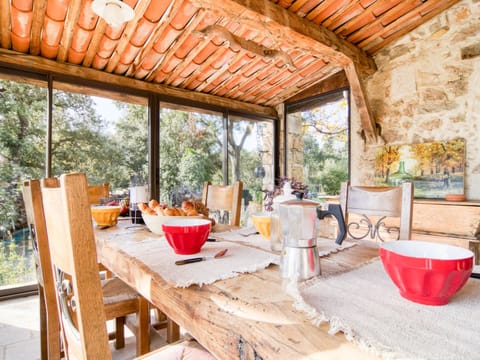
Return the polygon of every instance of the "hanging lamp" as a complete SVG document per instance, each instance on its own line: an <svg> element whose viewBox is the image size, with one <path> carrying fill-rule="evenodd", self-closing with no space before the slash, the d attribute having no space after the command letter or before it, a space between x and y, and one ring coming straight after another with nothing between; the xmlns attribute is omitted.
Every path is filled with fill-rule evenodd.
<svg viewBox="0 0 480 360"><path fill-rule="evenodd" d="M100 17L104 19L107 24L113 27L117 27L121 26L125 22L130 21L134 16L134 10L127 4L121 1L117 0L94 0L92 4L92 10Z"/></svg>

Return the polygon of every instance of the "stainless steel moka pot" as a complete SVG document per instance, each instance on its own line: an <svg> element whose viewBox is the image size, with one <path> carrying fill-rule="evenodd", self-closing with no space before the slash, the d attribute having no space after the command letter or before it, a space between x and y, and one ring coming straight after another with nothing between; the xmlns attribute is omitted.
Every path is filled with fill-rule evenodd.
<svg viewBox="0 0 480 360"><path fill-rule="evenodd" d="M337 219L339 226L339 232L336 241L340 245L346 233L344 221L340 206L336 204L325 204L323 208L319 203L313 201L301 199L303 194L299 193L297 199L284 202L279 205L279 213L283 242L280 264L280 271L283 278L300 281L311 278L320 274L320 264L319 255L317 247L317 232L319 220L328 215L332 215Z"/></svg>

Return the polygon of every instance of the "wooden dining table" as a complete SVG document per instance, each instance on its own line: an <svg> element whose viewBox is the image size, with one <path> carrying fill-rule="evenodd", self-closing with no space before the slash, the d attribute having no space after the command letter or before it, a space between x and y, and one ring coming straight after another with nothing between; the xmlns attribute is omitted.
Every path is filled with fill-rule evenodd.
<svg viewBox="0 0 480 360"><path fill-rule="evenodd" d="M165 241L161 236L152 234L145 226L132 224L130 220L120 220L116 226L106 229L96 228L95 232L99 261L141 294L180 326L219 359L370 359L375 357L346 339L342 333L332 335L328 333L328 324L314 326L304 311L294 309L294 300L285 289L286 283L281 277L277 265L271 265L264 269L249 273L244 273L234 277L202 286L192 285L185 288L176 287L163 279L161 275L146 264L139 255L133 256L121 244L143 241L156 235L160 241ZM366 243L346 249L321 258L321 270L324 275L355 267L378 256L378 247L372 243ZM217 224L215 231L220 232L228 229ZM215 232L209 235L215 236Z"/></svg>

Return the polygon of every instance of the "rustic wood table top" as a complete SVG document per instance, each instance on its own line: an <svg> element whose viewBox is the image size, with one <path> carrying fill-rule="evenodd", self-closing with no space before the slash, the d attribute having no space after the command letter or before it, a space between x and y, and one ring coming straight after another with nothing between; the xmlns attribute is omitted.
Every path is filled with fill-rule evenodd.
<svg viewBox="0 0 480 360"><path fill-rule="evenodd" d="M166 282L161 276L146 265L138 255L134 257L121 248L125 241L141 241L153 235L144 226L134 225L128 220L121 220L117 226L104 230L97 228L95 232L99 261L135 289L188 332L219 359L372 359L373 355L361 350L352 343L346 340L343 334L332 335L328 334L328 325L314 326L303 312L293 309L293 298L284 291L285 283L281 280L277 265L272 265L265 269L224 280L217 281L210 285L200 287L195 285L184 288L177 288ZM327 274L343 269L352 268L373 258L378 256L378 248L373 244L366 242L360 246L355 246L321 258L322 274ZM228 228L220 226L215 231L223 231Z"/></svg>

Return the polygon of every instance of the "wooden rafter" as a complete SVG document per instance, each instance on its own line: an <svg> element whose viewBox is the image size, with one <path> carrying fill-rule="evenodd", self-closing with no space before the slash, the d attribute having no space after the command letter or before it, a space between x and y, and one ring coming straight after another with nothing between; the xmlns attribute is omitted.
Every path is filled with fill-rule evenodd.
<svg viewBox="0 0 480 360"><path fill-rule="evenodd" d="M0 49L0 56L1 62L11 65L34 69L42 71L47 71L52 73L111 84L135 90L143 90L152 92L171 97L179 98L191 101L223 107L239 111L253 113L262 116L277 118L278 116L276 110L272 108L243 102L211 95L160 85L150 83L104 72L79 66L66 64L42 58L8 50Z"/></svg>

